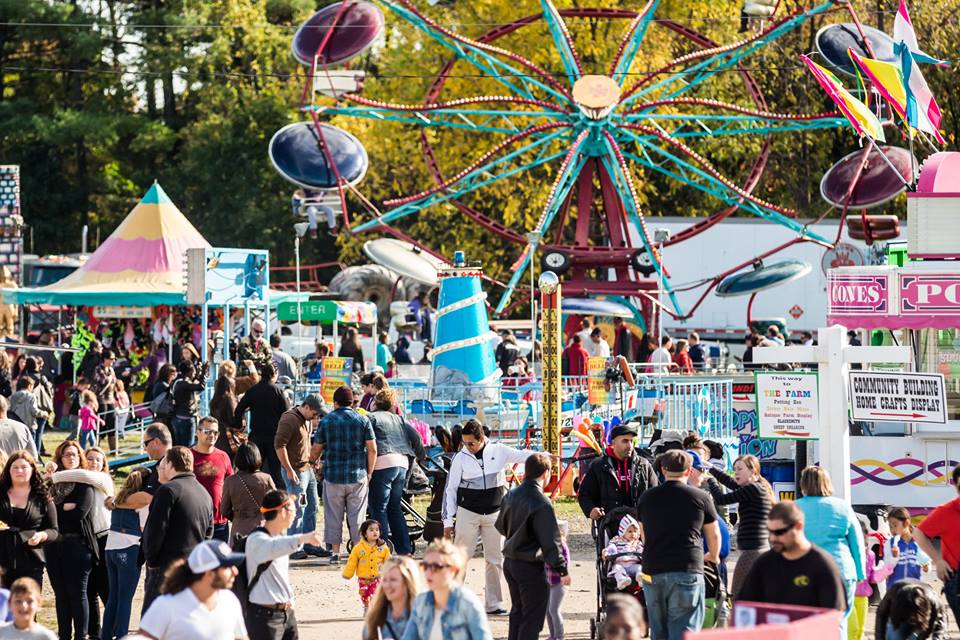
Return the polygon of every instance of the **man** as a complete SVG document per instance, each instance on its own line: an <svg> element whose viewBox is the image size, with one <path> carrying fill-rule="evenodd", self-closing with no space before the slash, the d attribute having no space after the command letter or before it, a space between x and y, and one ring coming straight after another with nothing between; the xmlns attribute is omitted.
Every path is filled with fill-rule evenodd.
<svg viewBox="0 0 960 640"><path fill-rule="evenodd" d="M159 592L165 570L175 561L184 557L198 544L213 537L213 504L210 496L194 475L193 456L189 448L175 446L168 450L159 464L159 480L162 484L152 500L149 514L143 531L142 548L147 567L144 585L144 596L143 611L147 611Z"/></svg>
<svg viewBox="0 0 960 640"><path fill-rule="evenodd" d="M200 419L196 444L192 449L194 467L197 480L209 494L212 500L214 516L213 523L213 539L229 542L229 520L220 513L220 506L225 478L234 474L232 463L228 455L223 451L215 446L219 433L219 424L217 420L209 415Z"/></svg>
<svg viewBox="0 0 960 640"><path fill-rule="evenodd" d="M280 417L289 407L287 399L283 392L276 384L277 372L272 363L268 362L259 367L260 380L244 394L238 403L235 412L235 420L239 425L245 411L250 410L249 429L249 440L258 446L263 456L263 470L273 478L275 486L280 487L284 486L283 476L280 462L277 457L274 442Z"/></svg>
<svg viewBox="0 0 960 640"><path fill-rule="evenodd" d="M614 336L613 355L622 356L629 362L634 362L634 343L633 334L622 318L618 317L613 320L614 328Z"/></svg>
<svg viewBox="0 0 960 640"><path fill-rule="evenodd" d="M41 417L41 413L34 390L34 380L28 376L22 376L17 380L16 391L10 396L8 410L13 413L19 421L26 425L30 432L33 439L38 427L38 422Z"/></svg>
<svg viewBox="0 0 960 640"><path fill-rule="evenodd" d="M199 368L191 361L183 360L178 366L178 377L172 384L169 392L173 399L173 416L171 422L174 445L188 447L193 445L195 438L196 421L199 413L199 395L206 389L206 378L208 370L207 364L201 364Z"/></svg>
<svg viewBox="0 0 960 640"><path fill-rule="evenodd" d="M813 346L815 343L813 334L809 331L802 331L800 340L802 346Z"/></svg>
<svg viewBox="0 0 960 640"><path fill-rule="evenodd" d="M587 360L589 355L582 343L581 335L578 333L573 336L570 345L565 348L562 353L562 363L563 375L568 376L576 376L583 377L587 375Z"/></svg>
<svg viewBox="0 0 960 640"><path fill-rule="evenodd" d="M948 604L953 612L956 621L960 624L960 496L937 507L921 521L914 531L915 539L922 550L932 559L938 576L944 583L944 589ZM960 464L952 470L951 483L960 494ZM933 538L940 538L940 547L935 546Z"/></svg>
<svg viewBox="0 0 960 640"><path fill-rule="evenodd" d="M275 333L270 336L270 345L272 353L271 360L278 373L278 377L287 377L292 381L298 379L297 368L296 363L292 357L281 349L281 336Z"/></svg>
<svg viewBox="0 0 960 640"><path fill-rule="evenodd" d="M172 446L172 437L166 425L156 422L149 425L144 432L142 446L151 461L161 461ZM146 478L141 491L130 495L125 501L117 502L115 506L121 508L137 510L150 505L153 497L157 492L161 485L159 473L160 464L154 464L150 469L150 475ZM114 508L113 497L107 497L106 503L109 510ZM141 555L143 550L141 546Z"/></svg>
<svg viewBox="0 0 960 640"><path fill-rule="evenodd" d="M289 557L300 547L315 547L320 544L321 536L318 531L293 532L295 515L298 510L295 497L283 491L271 491L264 495L262 508L264 520L263 526L254 530L247 539L245 548L247 577L253 584L248 593L247 616L250 635L254 640L267 639L286 640L297 638L297 622L294 610L294 591L289 579ZM291 534L285 535L289 527Z"/></svg>
<svg viewBox="0 0 960 640"><path fill-rule="evenodd" d="M599 357L610 358L610 347L608 343L602 336L602 331L598 326L591 331L591 342L593 346L590 352L591 357Z"/></svg>
<svg viewBox="0 0 960 640"><path fill-rule="evenodd" d="M96 367L93 378L92 389L97 396L99 413L104 421L100 431L101 439L104 432L108 437L109 450L116 450L117 443L116 424L116 389L117 377L114 369L115 357L111 350L103 350L101 363Z"/></svg>
<svg viewBox="0 0 960 640"><path fill-rule="evenodd" d="M242 365L239 375L244 376L252 373L243 363L251 360L259 371L262 365L272 364L272 354L270 346L264 337L265 329L265 323L259 319L254 319L250 325L250 334L241 339L237 348L237 356Z"/></svg>
<svg viewBox="0 0 960 640"><path fill-rule="evenodd" d="M497 363L501 370L503 378L509 376L509 370L520 355L520 350L512 331L505 329L500 331L501 343L495 348L495 358Z"/></svg>
<svg viewBox="0 0 960 640"><path fill-rule="evenodd" d="M27 450L36 460L37 456L37 448L29 428L21 422L8 418L9 403L6 397L0 395L0 450L7 458L16 450Z"/></svg>
<svg viewBox="0 0 960 640"><path fill-rule="evenodd" d="M322 399L317 395L312 394L306 396L300 405L285 412L280 418L274 442L276 454L284 471L284 478L286 489L294 498L296 514L289 532L293 534L313 532L316 528L317 502L317 482L310 461L310 424L323 413ZM319 547L311 546L295 552L293 559L304 559L309 554L322 557L330 555ZM301 495L305 495L304 503L301 503Z"/></svg>
<svg viewBox="0 0 960 640"><path fill-rule="evenodd" d="M479 535L482 541L484 558L486 563L485 606L487 613L493 615L506 615L502 593L502 538L496 524L506 488L504 469L509 465L525 462L535 452L527 450L520 450L488 440L483 427L476 419L467 420L462 430L463 447L452 459L446 484L442 510L442 518L445 536L454 538L455 544L464 548L469 556L473 556Z"/></svg>
<svg viewBox="0 0 960 640"><path fill-rule="evenodd" d="M631 424L620 424L610 431L611 442L602 456L592 461L581 481L578 499L579 504L584 515L593 520L599 520L607 513L618 507L624 506L636 509L643 494L649 489L658 485L658 480L652 465L637 453L633 443L637 433L636 427Z"/></svg>
<svg viewBox="0 0 960 640"><path fill-rule="evenodd" d="M321 379L322 371L322 360L328 356L330 350L327 344L322 342L317 342L315 346L315 352L306 356L303 360L302 364L307 381L317 382Z"/></svg>
<svg viewBox="0 0 960 640"><path fill-rule="evenodd" d="M93 380L96 369L100 364L103 351L103 344L98 340L93 340L90 344L90 349L83 357L80 366L80 374L87 380Z"/></svg>
<svg viewBox="0 0 960 640"><path fill-rule="evenodd" d="M644 549L642 565L643 585L652 637L658 640L682 640L687 631L698 631L703 623L705 611L705 585L703 575L704 562L719 564L720 536L716 511L709 494L688 485L692 462L690 456L681 450L671 450L659 455L658 462L665 479L665 483L647 491L640 499L637 509ZM704 537L707 544L707 554L703 549Z"/></svg>
<svg viewBox="0 0 960 640"><path fill-rule="evenodd" d="M374 432L370 420L353 409L354 395L350 387L342 386L335 391L333 398L335 409L321 420L313 436L310 459L313 464L323 454L323 462L324 541L331 548L330 564L339 564L343 521L346 516L350 539L355 544L359 539L359 527L367 511L369 484L376 462L377 450Z"/></svg>
<svg viewBox="0 0 960 640"><path fill-rule="evenodd" d="M771 550L767 551L756 560L737 596L737 600L790 605L817 607L845 611L847 604L844 585L835 562L832 557L816 547L806 538L804 531L804 513L793 501L782 501L771 507L768 520Z"/></svg>
<svg viewBox="0 0 960 640"><path fill-rule="evenodd" d="M593 343L591 339L593 328L591 320L587 317L581 319L581 329L576 335L580 336L582 345L589 355L594 355L593 350Z"/></svg>
<svg viewBox="0 0 960 640"><path fill-rule="evenodd" d="M705 351L701 343L698 333L694 332L690 332L688 335L688 342L689 346L688 353L694 366L694 370L701 371L706 367L706 356Z"/></svg>
<svg viewBox="0 0 960 640"><path fill-rule="evenodd" d="M772 342L772 346L785 346L785 338L781 334L777 326L771 324L768 328L766 337L768 341Z"/></svg>
<svg viewBox="0 0 960 640"><path fill-rule="evenodd" d="M186 560L179 559L172 565L164 582L164 595L155 600L140 621L139 635L158 640L189 638L193 640L235 640L248 638L240 602L230 590L238 573L237 567L244 561L244 555L232 552L227 544L219 541L208 541L197 544Z"/></svg>
<svg viewBox="0 0 960 640"><path fill-rule="evenodd" d="M550 460L546 454L536 453L526 458L523 483L504 497L495 528L506 538L503 547L503 564L512 604L510 613L508 640L536 640L542 630L549 601L550 589L544 568L546 562L559 575L564 586L570 585L567 565L562 553L560 531L551 501L544 495L543 488L550 480Z"/></svg>
<svg viewBox="0 0 960 640"><path fill-rule="evenodd" d="M655 364L662 365L653 368L653 373L664 373L669 372L670 365L673 360L671 353L672 343L670 336L664 335L661 340L660 347L653 351L650 357L650 362Z"/></svg>

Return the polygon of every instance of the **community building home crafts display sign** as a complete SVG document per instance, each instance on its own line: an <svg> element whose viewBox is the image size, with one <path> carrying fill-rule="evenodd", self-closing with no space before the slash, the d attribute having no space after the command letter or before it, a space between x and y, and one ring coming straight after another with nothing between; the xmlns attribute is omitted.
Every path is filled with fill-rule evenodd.
<svg viewBox="0 0 960 640"><path fill-rule="evenodd" d="M899 373L887 373L851 371L849 375L850 403L852 419L858 421L901 421L945 424L947 420L944 378L943 374Z"/></svg>
<svg viewBox="0 0 960 640"><path fill-rule="evenodd" d="M758 428L761 438L786 439L817 439L821 437L821 429L819 411L818 377L816 373L800 372L756 372L755 377Z"/></svg>

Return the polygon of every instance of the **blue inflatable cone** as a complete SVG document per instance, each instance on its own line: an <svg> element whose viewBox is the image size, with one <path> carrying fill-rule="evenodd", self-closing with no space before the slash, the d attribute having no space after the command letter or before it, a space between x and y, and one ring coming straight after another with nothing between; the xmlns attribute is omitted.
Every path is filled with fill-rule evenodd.
<svg viewBox="0 0 960 640"><path fill-rule="evenodd" d="M487 297L481 288L482 268L467 266L463 252L457 251L452 266L438 273L440 286L431 372L432 394L433 399L444 399L492 397L500 375L495 358L493 346L497 336L490 330L485 302ZM461 387L468 387L473 390L465 395Z"/></svg>

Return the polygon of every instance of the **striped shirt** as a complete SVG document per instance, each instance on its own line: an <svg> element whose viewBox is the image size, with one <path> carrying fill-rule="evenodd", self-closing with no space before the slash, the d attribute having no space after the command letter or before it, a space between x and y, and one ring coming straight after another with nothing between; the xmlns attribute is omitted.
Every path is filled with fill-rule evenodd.
<svg viewBox="0 0 960 640"><path fill-rule="evenodd" d="M739 550L760 550L769 548L769 533L767 529L768 515L772 505L772 500L763 483L759 481L741 486L732 478L722 471L712 469L712 474L720 483L732 491L723 494L718 486L711 483L709 487L716 506L738 503L737 545Z"/></svg>

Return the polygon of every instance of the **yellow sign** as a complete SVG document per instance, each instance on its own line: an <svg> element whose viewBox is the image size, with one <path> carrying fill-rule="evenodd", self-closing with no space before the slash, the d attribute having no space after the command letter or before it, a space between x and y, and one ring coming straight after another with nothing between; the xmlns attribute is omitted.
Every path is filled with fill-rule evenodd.
<svg viewBox="0 0 960 640"><path fill-rule="evenodd" d="M350 385L353 363L353 358L327 357L322 359L321 370L320 393L325 403L333 403L333 396L337 389L341 387Z"/></svg>
<svg viewBox="0 0 960 640"><path fill-rule="evenodd" d="M602 405L609 403L609 393L606 388L605 383L605 377L607 366L607 358L595 356L588 358L587 364L588 382L588 403L595 405Z"/></svg>

